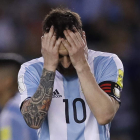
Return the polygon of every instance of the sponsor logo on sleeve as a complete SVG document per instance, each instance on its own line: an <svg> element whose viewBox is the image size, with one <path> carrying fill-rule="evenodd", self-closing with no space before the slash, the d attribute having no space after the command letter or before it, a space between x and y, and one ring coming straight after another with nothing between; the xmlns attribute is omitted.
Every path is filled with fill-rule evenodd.
<svg viewBox="0 0 140 140"><path fill-rule="evenodd" d="M123 87L123 77L124 73L120 68L118 71L118 76L117 83L122 89Z"/></svg>

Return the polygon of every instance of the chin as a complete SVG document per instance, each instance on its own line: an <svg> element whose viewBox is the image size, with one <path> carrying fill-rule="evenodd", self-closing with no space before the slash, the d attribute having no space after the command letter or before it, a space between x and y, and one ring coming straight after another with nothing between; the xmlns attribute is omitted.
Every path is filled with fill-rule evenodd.
<svg viewBox="0 0 140 140"><path fill-rule="evenodd" d="M57 69L63 76L73 76L77 74L75 69L71 63L68 68L64 68L62 64L60 63L59 62Z"/></svg>

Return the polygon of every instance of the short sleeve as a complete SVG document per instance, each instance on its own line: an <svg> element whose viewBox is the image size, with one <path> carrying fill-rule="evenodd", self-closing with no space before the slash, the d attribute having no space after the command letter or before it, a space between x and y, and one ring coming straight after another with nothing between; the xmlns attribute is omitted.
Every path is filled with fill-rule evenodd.
<svg viewBox="0 0 140 140"><path fill-rule="evenodd" d="M120 102L120 92L122 91L123 85L123 80L124 70L123 65L121 61L118 57L117 55L113 54L114 55L106 56L99 56L94 59L94 74L97 82L101 88L111 96L115 98L116 100Z"/></svg>
<svg viewBox="0 0 140 140"><path fill-rule="evenodd" d="M21 68L18 75L18 87L20 94L21 99L20 106L24 100L33 96L37 89L39 85L40 81L40 77L42 73L42 68L41 66L37 64L33 64L28 66L27 64L23 64L21 67Z"/></svg>

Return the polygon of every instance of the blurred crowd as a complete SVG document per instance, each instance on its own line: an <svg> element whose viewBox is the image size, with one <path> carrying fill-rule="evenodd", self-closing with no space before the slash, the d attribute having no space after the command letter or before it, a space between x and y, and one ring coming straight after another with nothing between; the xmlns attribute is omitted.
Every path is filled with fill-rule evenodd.
<svg viewBox="0 0 140 140"><path fill-rule="evenodd" d="M86 32L88 47L94 50L109 52L117 54L123 62L125 71L124 76L124 86L122 94L122 102L119 110L112 123L111 132L111 140L139 140L140 134L139 132L140 128L140 111L139 102L140 96L139 92L140 78L140 18L140 0L40 0L0 0L0 52L12 52L20 54L24 56L28 60L41 56L41 42L40 44L42 33L42 21L47 13L53 8L58 7L66 7L78 13L81 17L83 24L83 28Z"/></svg>

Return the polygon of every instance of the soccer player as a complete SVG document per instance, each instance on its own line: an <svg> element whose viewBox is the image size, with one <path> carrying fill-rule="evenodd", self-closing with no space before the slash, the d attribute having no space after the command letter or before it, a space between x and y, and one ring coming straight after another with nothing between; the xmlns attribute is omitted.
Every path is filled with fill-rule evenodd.
<svg viewBox="0 0 140 140"><path fill-rule="evenodd" d="M120 93L123 86L122 82L123 78L123 66L121 61L115 54L96 51L87 49L85 33L82 29L82 24L79 15L76 13L66 9L60 9L58 8L51 11L45 18L43 22L43 35L41 38L42 47L41 51L43 57L35 59L25 63L22 65L18 76L19 88L21 95L21 111L27 124L32 128L39 129L39 140L109 140L110 136L109 132L110 128L110 124L116 113L121 102L120 99Z"/></svg>

